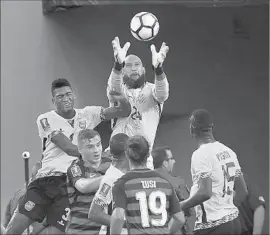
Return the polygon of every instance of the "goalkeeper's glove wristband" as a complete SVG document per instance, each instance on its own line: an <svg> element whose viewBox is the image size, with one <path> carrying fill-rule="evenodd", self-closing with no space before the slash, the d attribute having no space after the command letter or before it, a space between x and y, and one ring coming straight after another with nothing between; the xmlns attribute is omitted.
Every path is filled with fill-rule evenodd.
<svg viewBox="0 0 270 235"><path fill-rule="evenodd" d="M157 76L162 75L160 74L164 73L163 67L159 65L159 67L158 65L156 69L152 64L152 67L154 71Z"/></svg>
<svg viewBox="0 0 270 235"><path fill-rule="evenodd" d="M121 65L120 63L116 61L114 64L114 69L118 71L121 71L124 66L124 61Z"/></svg>

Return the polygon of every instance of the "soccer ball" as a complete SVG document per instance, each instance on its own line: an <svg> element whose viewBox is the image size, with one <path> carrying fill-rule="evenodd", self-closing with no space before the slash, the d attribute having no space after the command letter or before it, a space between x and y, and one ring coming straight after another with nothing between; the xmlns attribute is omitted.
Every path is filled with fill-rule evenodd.
<svg viewBox="0 0 270 235"><path fill-rule="evenodd" d="M141 13L137 13L132 19L130 23L130 27L131 33L135 38L141 41L149 41L151 40L158 34L159 30L159 24L158 20L154 14L147 12L139 12Z"/></svg>

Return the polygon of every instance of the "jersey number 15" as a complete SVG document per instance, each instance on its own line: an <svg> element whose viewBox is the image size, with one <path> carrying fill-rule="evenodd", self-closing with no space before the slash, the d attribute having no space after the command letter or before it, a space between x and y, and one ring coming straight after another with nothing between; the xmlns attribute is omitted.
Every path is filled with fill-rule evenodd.
<svg viewBox="0 0 270 235"><path fill-rule="evenodd" d="M234 185L233 183L235 179L235 165L234 162L229 162L224 165L222 165L222 169L224 174L224 179L223 194L223 198L226 195L232 195L233 191L233 187ZM230 171L233 171L234 173L234 174L230 174Z"/></svg>
<svg viewBox="0 0 270 235"><path fill-rule="evenodd" d="M150 227L150 225L160 227L158 226L163 226L167 223L168 216L166 208L166 195L164 192L160 191L154 191L150 193L148 200L147 201L147 196L145 191L141 191L136 193L136 200L138 200L141 214L141 219L142 227L145 228ZM148 209L151 213L155 215L160 215L161 217L160 219L156 219L152 218L150 220Z"/></svg>

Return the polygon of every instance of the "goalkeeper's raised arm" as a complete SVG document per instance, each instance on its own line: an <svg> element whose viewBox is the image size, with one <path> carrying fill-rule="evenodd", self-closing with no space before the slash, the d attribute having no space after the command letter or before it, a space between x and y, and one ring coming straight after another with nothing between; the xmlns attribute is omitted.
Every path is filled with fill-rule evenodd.
<svg viewBox="0 0 270 235"><path fill-rule="evenodd" d="M108 81L107 96L110 97L110 94L112 91L120 93L122 92L122 85L123 81L122 74L122 68L123 68L127 52L130 46L130 43L128 42L127 41L123 47L120 46L120 42L118 37L115 37L113 41L112 40L112 44L114 55L114 66L112 70Z"/></svg>
<svg viewBox="0 0 270 235"><path fill-rule="evenodd" d="M165 73L164 72L163 67L163 63L169 50L169 47L163 42L159 52L156 51L156 49L155 45L151 45L152 59L152 64L155 74L155 84L154 88L153 93L154 98L160 103L164 102L168 99L169 95L169 84Z"/></svg>

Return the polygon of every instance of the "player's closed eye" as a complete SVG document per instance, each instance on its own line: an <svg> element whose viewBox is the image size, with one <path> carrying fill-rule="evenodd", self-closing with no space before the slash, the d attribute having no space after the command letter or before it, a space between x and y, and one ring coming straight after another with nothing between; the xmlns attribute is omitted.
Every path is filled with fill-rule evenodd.
<svg viewBox="0 0 270 235"><path fill-rule="evenodd" d="M66 96L69 98L73 96L73 93L72 92L68 92L68 93L61 95L57 95L56 98L60 100L64 99L65 95Z"/></svg>

